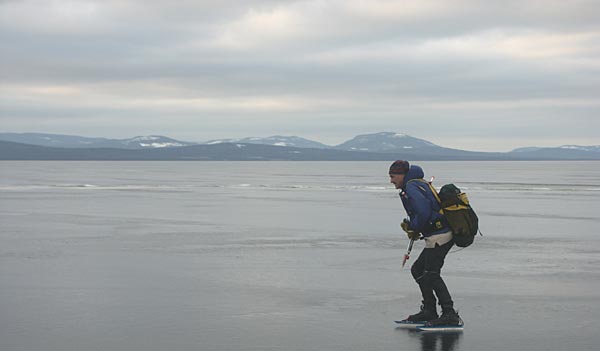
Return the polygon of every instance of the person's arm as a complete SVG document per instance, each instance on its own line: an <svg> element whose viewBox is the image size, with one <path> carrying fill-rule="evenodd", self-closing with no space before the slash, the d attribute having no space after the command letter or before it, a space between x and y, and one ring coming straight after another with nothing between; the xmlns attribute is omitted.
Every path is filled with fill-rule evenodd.
<svg viewBox="0 0 600 351"><path fill-rule="evenodd" d="M425 196L423 190L419 188L419 184L416 184L416 182L409 183L406 188L406 192L408 200L413 211L412 215L410 219L410 229L416 232L422 233L426 227L429 221L430 213L430 205L429 201Z"/></svg>

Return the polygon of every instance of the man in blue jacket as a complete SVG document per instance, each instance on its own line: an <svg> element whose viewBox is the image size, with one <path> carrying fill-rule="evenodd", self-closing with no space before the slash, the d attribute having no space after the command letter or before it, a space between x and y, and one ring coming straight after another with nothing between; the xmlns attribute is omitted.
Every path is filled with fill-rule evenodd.
<svg viewBox="0 0 600 351"><path fill-rule="evenodd" d="M453 245L452 232L445 218L440 212L440 206L427 182L423 179L424 175L422 168L416 165L410 165L408 161L398 160L393 163L389 169L390 181L396 188L401 190L400 195L404 207L409 217L402 222L401 226L411 240L419 240L422 234L426 246L411 268L411 272L421 291L423 300L420 312L409 316L406 320L412 322L422 322L432 326L441 325L460 325L461 321L453 306L453 301L447 287L440 274L446 256ZM436 295L442 310L442 315L438 317L436 305Z"/></svg>

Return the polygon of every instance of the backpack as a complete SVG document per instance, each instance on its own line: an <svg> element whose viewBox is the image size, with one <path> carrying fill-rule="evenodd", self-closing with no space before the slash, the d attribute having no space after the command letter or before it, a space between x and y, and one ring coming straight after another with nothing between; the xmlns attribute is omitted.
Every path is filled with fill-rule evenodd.
<svg viewBox="0 0 600 351"><path fill-rule="evenodd" d="M475 235L479 232L478 223L478 218L474 210L470 205L467 194L463 192L453 184L446 184L440 189L439 196L439 200L444 214L453 232L453 236L455 244L460 247L467 247L473 243Z"/></svg>
<svg viewBox="0 0 600 351"><path fill-rule="evenodd" d="M468 247L473 243L475 235L479 232L481 234L478 227L478 218L474 210L470 205L467 194L463 192L453 184L447 184L443 186L438 193L430 182L423 181L430 185L431 190L439 203L441 207L440 213L444 214L453 233L453 238L456 245L460 247Z"/></svg>

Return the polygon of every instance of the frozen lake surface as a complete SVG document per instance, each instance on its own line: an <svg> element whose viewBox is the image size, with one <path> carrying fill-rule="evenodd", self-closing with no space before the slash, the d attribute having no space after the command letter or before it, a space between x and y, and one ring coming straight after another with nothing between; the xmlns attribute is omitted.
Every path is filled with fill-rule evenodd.
<svg viewBox="0 0 600 351"><path fill-rule="evenodd" d="M462 334L425 334L396 329L393 322L419 310L420 295L408 268L423 247L416 243L411 260L403 271L400 266L408 240L398 226L405 214L396 190L389 183L385 162L1 162L0 170L0 351L126 350L464 350L597 350L599 345L600 299L600 162L417 162L438 188L451 181L467 192L478 214L484 235L464 251L451 250L443 273L466 327Z"/></svg>

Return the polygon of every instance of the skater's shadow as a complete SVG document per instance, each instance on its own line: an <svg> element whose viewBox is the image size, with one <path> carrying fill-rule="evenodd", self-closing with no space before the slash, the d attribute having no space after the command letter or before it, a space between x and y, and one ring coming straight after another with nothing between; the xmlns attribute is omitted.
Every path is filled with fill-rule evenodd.
<svg viewBox="0 0 600 351"><path fill-rule="evenodd" d="M450 332L421 332L413 330L402 330L411 334L409 336L419 339L421 346L421 351L450 351L459 350L458 344L459 345L462 335L462 331Z"/></svg>

